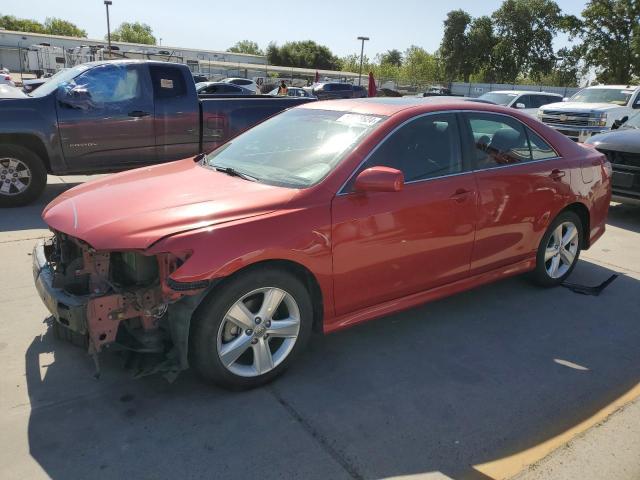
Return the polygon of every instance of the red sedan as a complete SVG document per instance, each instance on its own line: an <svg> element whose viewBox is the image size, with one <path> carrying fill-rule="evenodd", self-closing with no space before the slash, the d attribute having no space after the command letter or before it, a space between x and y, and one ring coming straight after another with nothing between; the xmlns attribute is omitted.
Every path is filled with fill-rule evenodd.
<svg viewBox="0 0 640 480"><path fill-rule="evenodd" d="M34 275L39 293L54 316L57 333L86 342L91 354L111 345L162 358L145 371L173 374L192 365L207 380L235 388L255 387L278 376L304 347L313 329L330 332L513 275L529 272L538 284L549 287L560 284L576 265L581 249L588 249L604 232L610 197L611 168L602 153L579 145L528 116L498 106L447 99L385 98L321 102L303 105L268 119L206 155L110 176L71 189L49 204L42 215L55 235L34 251Z"/></svg>

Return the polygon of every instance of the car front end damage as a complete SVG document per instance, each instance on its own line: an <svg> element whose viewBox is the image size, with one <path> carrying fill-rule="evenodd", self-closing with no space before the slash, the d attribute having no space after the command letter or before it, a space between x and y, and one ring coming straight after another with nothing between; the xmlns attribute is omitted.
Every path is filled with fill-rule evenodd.
<svg viewBox="0 0 640 480"><path fill-rule="evenodd" d="M188 368L188 333L192 313L207 289L209 282L186 284L173 281L171 276L189 256L189 252L179 255L165 253L151 256L139 251L97 251L83 241L60 232L54 232L53 237L36 245L33 254L33 273L37 291L56 323L55 328L85 339L89 354L96 360L96 373L99 374L98 353L109 347L118 348L138 355L145 360L138 362L137 375L163 373L170 380L174 379L178 372Z"/></svg>

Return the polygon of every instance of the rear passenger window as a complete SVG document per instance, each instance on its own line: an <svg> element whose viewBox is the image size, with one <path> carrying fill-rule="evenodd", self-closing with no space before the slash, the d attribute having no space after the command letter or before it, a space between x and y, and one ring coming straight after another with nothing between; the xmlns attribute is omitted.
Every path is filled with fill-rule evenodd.
<svg viewBox="0 0 640 480"><path fill-rule="evenodd" d="M184 77L180 69L176 68L153 65L149 67L155 98L172 98L184 96L187 92Z"/></svg>
<svg viewBox="0 0 640 480"><path fill-rule="evenodd" d="M547 143L538 135L530 129L527 129L531 149L532 159L535 160L541 160L553 158L557 158L558 156L557 152Z"/></svg>
<svg viewBox="0 0 640 480"><path fill-rule="evenodd" d="M418 181L458 173L463 170L459 142L458 128L455 115L449 113L429 115L419 118L402 127L384 141L357 173L365 169L376 166L384 166L394 168L403 172L406 182Z"/></svg>
<svg viewBox="0 0 640 480"><path fill-rule="evenodd" d="M548 96L539 96L539 102L538 107L539 107L552 103L560 102L562 101L562 97Z"/></svg>
<svg viewBox="0 0 640 480"><path fill-rule="evenodd" d="M467 115L468 122L473 138L473 145L475 168L480 170L513 164L525 163L530 161L547 159L557 157L556 152L534 132L513 118L491 114L476 113Z"/></svg>

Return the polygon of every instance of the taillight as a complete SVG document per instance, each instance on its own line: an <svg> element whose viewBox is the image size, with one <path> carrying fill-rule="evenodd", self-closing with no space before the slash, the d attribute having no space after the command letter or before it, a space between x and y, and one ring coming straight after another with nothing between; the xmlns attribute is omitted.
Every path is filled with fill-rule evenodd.
<svg viewBox="0 0 640 480"><path fill-rule="evenodd" d="M11 77L7 75L5 75L4 78L4 80L10 81L11 79Z"/></svg>

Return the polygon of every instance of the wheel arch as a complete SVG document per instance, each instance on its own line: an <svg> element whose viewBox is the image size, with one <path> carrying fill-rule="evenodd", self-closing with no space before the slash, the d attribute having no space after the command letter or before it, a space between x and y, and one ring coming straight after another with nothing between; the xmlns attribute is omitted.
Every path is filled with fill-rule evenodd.
<svg viewBox="0 0 640 480"><path fill-rule="evenodd" d="M231 274L214 282L206 296L213 294L214 291L241 274L245 274L253 270L269 268L277 269L294 275L297 279L301 281L309 293L312 302L313 312L313 321L312 325L315 332L322 332L324 319L323 294L319 283L315 275L305 266L300 263L291 260L283 259L265 259L243 267L235 271ZM204 302L201 302L196 309L201 306Z"/></svg>
<svg viewBox="0 0 640 480"><path fill-rule="evenodd" d="M590 214L589 210L586 205L580 202L575 202L568 205L560 212L557 214L559 215L564 212L569 211L574 213L580 218L582 225L583 232L583 236L580 247L585 250L590 247Z"/></svg>
<svg viewBox="0 0 640 480"><path fill-rule="evenodd" d="M47 173L51 173L51 163L49 154L43 141L36 134L22 133L7 133L3 134L0 134L0 144L4 145L11 144L20 146L31 151L39 157L44 164Z"/></svg>

